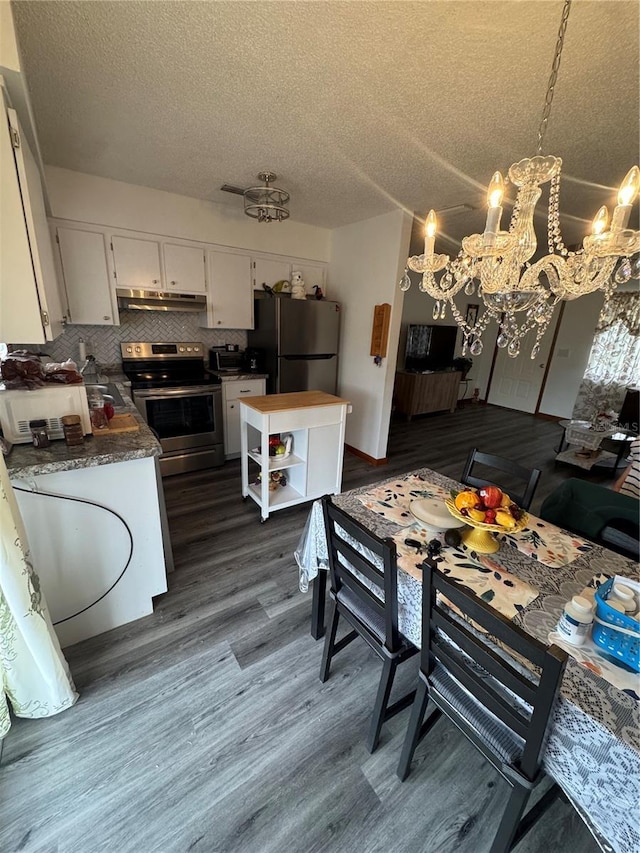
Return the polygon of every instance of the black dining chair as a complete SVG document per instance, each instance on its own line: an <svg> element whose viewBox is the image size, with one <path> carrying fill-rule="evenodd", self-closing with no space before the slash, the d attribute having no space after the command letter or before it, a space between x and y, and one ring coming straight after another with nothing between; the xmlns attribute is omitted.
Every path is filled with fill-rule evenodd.
<svg viewBox="0 0 640 853"><path fill-rule="evenodd" d="M461 478L461 483L477 488L488 485L496 485L503 488L500 482L479 477L473 473L474 466L481 465L499 471L499 479L505 475L508 479L508 484L504 489L519 507L528 510L530 506L541 474L541 470L534 468L527 468L506 458L497 455L485 453L473 448L469 454ZM516 488L524 488L523 493L512 491L512 483Z"/></svg>
<svg viewBox="0 0 640 853"><path fill-rule="evenodd" d="M547 731L567 660L565 652L556 646L546 646L531 637L481 600L468 589L443 575L428 558L423 565L423 639L418 686L397 772L401 780L406 780L417 745L443 714L461 731L512 787L489 853L505 853L513 848L561 793L555 783L522 818L532 789L546 777L540 765ZM436 706L432 714L423 723L429 700ZM472 620L473 625L460 617L460 613Z"/></svg>
<svg viewBox="0 0 640 853"><path fill-rule="evenodd" d="M392 540L382 540L370 533L356 520L333 504L330 497L325 496L322 501L329 556L331 610L328 630L325 639L319 680L324 682L328 679L332 658L359 636L364 640L383 662L383 667L367 739L367 747L370 753L377 748L383 723L411 704L415 695L415 689L390 706L389 701L397 666L417 653L418 649L401 636L398 629L397 576L396 548ZM336 635L341 616L353 629L337 642Z"/></svg>

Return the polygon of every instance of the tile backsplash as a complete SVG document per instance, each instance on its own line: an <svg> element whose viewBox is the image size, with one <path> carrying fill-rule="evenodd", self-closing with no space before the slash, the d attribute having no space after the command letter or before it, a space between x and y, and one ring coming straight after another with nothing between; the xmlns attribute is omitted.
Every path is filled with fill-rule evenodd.
<svg viewBox="0 0 640 853"><path fill-rule="evenodd" d="M224 330L206 329L198 326L198 315L179 312L142 312L138 314L121 312L121 326L69 325L57 340L36 347L51 356L52 361L63 361L68 358L79 361L79 340L85 341L88 353L93 353L98 363L104 366L121 364L120 343L124 341L201 341L206 347L228 344L237 344L243 350L247 343L246 330ZM35 347L28 344L12 344L11 349Z"/></svg>

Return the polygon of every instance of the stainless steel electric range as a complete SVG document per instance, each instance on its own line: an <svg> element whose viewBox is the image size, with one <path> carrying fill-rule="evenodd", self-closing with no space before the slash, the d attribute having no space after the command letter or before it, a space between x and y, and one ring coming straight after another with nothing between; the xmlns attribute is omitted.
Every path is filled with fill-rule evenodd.
<svg viewBox="0 0 640 853"><path fill-rule="evenodd" d="M123 342L121 346L123 372L131 382L133 401L144 419L160 441L163 451L160 461L161 473L165 476L222 465L224 461L223 417L220 381L205 369L205 348L201 342Z"/></svg>

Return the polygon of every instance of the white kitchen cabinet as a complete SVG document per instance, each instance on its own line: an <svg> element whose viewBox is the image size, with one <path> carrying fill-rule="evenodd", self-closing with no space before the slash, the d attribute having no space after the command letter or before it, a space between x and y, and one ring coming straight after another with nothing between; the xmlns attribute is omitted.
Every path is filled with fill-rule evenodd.
<svg viewBox="0 0 640 853"><path fill-rule="evenodd" d="M222 385L224 420L224 434L225 458L229 459L239 457L241 449L240 428L240 401L252 396L264 395L266 391L266 381L263 377L259 379L223 380Z"/></svg>
<svg viewBox="0 0 640 853"><path fill-rule="evenodd" d="M47 223L40 173L19 124L15 110L5 108L4 95L0 99L0 170L2 177L2 188L0 194L0 341L11 342L43 343L56 337L63 331L63 304L56 275L52 245Z"/></svg>
<svg viewBox="0 0 640 853"><path fill-rule="evenodd" d="M65 227L55 227L55 233L59 251L61 272L67 299L68 312L67 319L69 324L113 325L119 322L108 262L107 240L103 232Z"/></svg>
<svg viewBox="0 0 640 853"><path fill-rule="evenodd" d="M278 259L269 259L258 257L254 257L252 263L253 268L252 272L253 284L253 290L262 290L264 284L271 287L279 281L284 280L291 281L291 262Z"/></svg>
<svg viewBox="0 0 640 853"><path fill-rule="evenodd" d="M113 235L111 239L111 245L113 252L115 267L117 287L126 289L145 290L162 290L160 244L157 240L119 236Z"/></svg>
<svg viewBox="0 0 640 853"><path fill-rule="evenodd" d="M307 262L296 263L295 260L292 264L292 271L300 271L304 280L306 293L310 296L314 296L316 292L313 287L317 286L321 288L325 297L327 297L326 284L326 266L321 264L315 264Z"/></svg>
<svg viewBox="0 0 640 853"><path fill-rule="evenodd" d="M205 293L206 288L205 273L205 251L201 248L164 242L163 248L165 271L165 290L172 291L194 293Z"/></svg>
<svg viewBox="0 0 640 853"><path fill-rule="evenodd" d="M167 559L163 547L162 511L159 502L159 481L156 458L146 457L96 466L12 479L13 484L26 490L16 493L34 561L61 646L65 647L153 613L153 597L167 591ZM110 439L94 438L96 442Z"/></svg>
<svg viewBox="0 0 640 853"><path fill-rule="evenodd" d="M271 512L318 498L325 494L339 493L341 488L346 416L351 407L347 400L319 391L307 391L293 393L262 396L240 401L242 499L250 497L261 507L261 521L266 521ZM269 456L269 435L284 433L292 434L292 448L289 457ZM279 472L286 480L285 485L278 484L273 490L268 489L273 472Z"/></svg>
<svg viewBox="0 0 640 853"><path fill-rule="evenodd" d="M252 262L249 255L239 253L216 251L208 251L208 267L207 311L201 315L201 325L208 328L225 329L253 329L253 319Z"/></svg>

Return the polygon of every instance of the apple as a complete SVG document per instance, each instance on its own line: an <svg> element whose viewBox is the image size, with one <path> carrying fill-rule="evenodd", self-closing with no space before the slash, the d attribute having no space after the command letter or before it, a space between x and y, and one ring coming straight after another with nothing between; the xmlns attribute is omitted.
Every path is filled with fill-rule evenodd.
<svg viewBox="0 0 640 853"><path fill-rule="evenodd" d="M496 518L496 511L493 509L488 509L485 513L485 521L488 523L494 523Z"/></svg>
<svg viewBox="0 0 640 853"><path fill-rule="evenodd" d="M496 509L501 506L503 494L501 490L496 486L490 485L480 488L478 493L485 506L490 509Z"/></svg>

